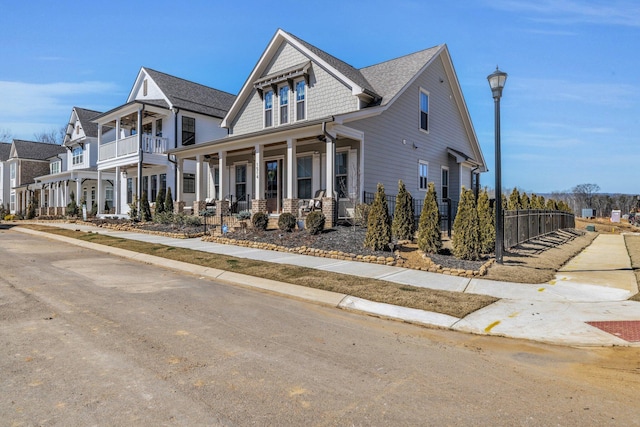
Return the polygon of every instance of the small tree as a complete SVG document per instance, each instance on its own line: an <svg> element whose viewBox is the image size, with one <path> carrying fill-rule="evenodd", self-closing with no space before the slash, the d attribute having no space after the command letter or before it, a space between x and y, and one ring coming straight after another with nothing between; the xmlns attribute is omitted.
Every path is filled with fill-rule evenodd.
<svg viewBox="0 0 640 427"><path fill-rule="evenodd" d="M156 202L155 206L154 215L157 215L165 212L165 204L164 200L166 196L165 195L165 190L161 188L158 192L156 198Z"/></svg>
<svg viewBox="0 0 640 427"><path fill-rule="evenodd" d="M553 211L558 210L557 204L555 200L553 199L548 199L546 203L545 208L547 210L551 210Z"/></svg>
<svg viewBox="0 0 640 427"><path fill-rule="evenodd" d="M396 202L392 226L392 234L399 240L412 240L415 232L415 222L413 212L413 200L411 194L406 189L406 187L402 180L399 180L398 185L398 193L396 197Z"/></svg>
<svg viewBox="0 0 640 427"><path fill-rule="evenodd" d="M69 216L77 216L79 212L79 209L75 199L75 195L73 191L70 191L69 198L70 196L70 201L66 208L66 215Z"/></svg>
<svg viewBox="0 0 640 427"><path fill-rule="evenodd" d="M488 194L486 190L481 191L478 197L477 205L480 233L480 251L485 254L492 253L495 249L495 211L490 206Z"/></svg>
<svg viewBox="0 0 640 427"><path fill-rule="evenodd" d="M419 221L417 245L419 249L424 252L433 254L438 252L442 247L442 240L440 226L440 216L435 188L435 184L431 182L428 185L428 190L425 197Z"/></svg>
<svg viewBox="0 0 640 427"><path fill-rule="evenodd" d="M530 198L525 191L521 195L520 199L521 203L521 209L528 210L526 209L531 209L531 203Z"/></svg>
<svg viewBox="0 0 640 427"><path fill-rule="evenodd" d="M378 183L376 195L368 216L367 230L364 242L364 246L373 250L382 250L388 247L391 240L391 231L390 220L384 187L381 183Z"/></svg>
<svg viewBox="0 0 640 427"><path fill-rule="evenodd" d="M479 260L481 250L480 239L480 228L477 208L473 192L463 187L462 194L454 224L454 231L452 241L453 253L458 259L473 260Z"/></svg>
<svg viewBox="0 0 640 427"><path fill-rule="evenodd" d="M164 208L166 212L173 213L174 211L174 207L171 189L171 187L168 187L166 193Z"/></svg>
<svg viewBox="0 0 640 427"><path fill-rule="evenodd" d="M129 217L130 219L135 221L138 217L137 204L137 198L138 197L134 196L132 201L133 202L129 204L130 211L129 209Z"/></svg>
<svg viewBox="0 0 640 427"><path fill-rule="evenodd" d="M141 220L144 221L151 221L152 219L151 211L149 202L147 196L147 192L143 190L141 201Z"/></svg>
<svg viewBox="0 0 640 427"><path fill-rule="evenodd" d="M93 201L92 204L91 212L91 216L95 217L96 216L98 211L98 207L96 201Z"/></svg>
<svg viewBox="0 0 640 427"><path fill-rule="evenodd" d="M510 195L509 196L507 204L507 209L510 210L517 210L522 209L520 194L517 188L514 188Z"/></svg>

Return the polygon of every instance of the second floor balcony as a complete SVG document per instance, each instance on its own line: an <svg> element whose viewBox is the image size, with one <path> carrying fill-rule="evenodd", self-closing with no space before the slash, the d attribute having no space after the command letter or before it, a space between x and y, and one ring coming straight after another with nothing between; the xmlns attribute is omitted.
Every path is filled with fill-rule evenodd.
<svg viewBox="0 0 640 427"><path fill-rule="evenodd" d="M110 142L99 145L99 154L98 161L101 162L108 160L118 159L134 155L138 155L140 151L138 135L133 135ZM161 155L165 153L168 147L168 138L154 136L143 134L142 136L141 149L143 153Z"/></svg>

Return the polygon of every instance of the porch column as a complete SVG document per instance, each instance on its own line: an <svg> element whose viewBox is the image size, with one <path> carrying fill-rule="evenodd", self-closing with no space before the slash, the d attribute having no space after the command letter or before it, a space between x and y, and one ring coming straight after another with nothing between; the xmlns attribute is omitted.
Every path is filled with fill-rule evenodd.
<svg viewBox="0 0 640 427"><path fill-rule="evenodd" d="M183 189L183 180L184 160L179 157L176 161L176 194L175 196L176 202L174 206L175 213L180 213L184 211L184 205L182 193Z"/></svg>
<svg viewBox="0 0 640 427"><path fill-rule="evenodd" d="M120 208L120 196L121 178L122 180L120 166L116 166L116 170L115 175L113 186L113 196L114 212L116 215L120 214L121 209Z"/></svg>
<svg viewBox="0 0 640 427"><path fill-rule="evenodd" d="M296 159L296 147L292 138L288 138L287 141L287 160L286 167L287 173L285 198L283 202L283 211L297 215L298 200L295 194L295 184L297 176Z"/></svg>
<svg viewBox="0 0 640 427"><path fill-rule="evenodd" d="M334 223L337 202L334 198L335 184L335 146L334 139L328 137L326 141L326 192L322 202L322 211L326 218L325 224L325 228L330 228L334 226Z"/></svg>
<svg viewBox="0 0 640 427"><path fill-rule="evenodd" d="M104 188L102 178L102 171L98 171L97 189L97 214L99 214L103 213L104 201L104 196L103 192Z"/></svg>
<svg viewBox="0 0 640 427"><path fill-rule="evenodd" d="M41 211L42 213L42 208L45 208L45 188L46 184L43 184L42 188L40 192L40 205Z"/></svg>
<svg viewBox="0 0 640 427"><path fill-rule="evenodd" d="M206 205L204 193L204 187L203 159L203 155L196 155L196 163L195 186L195 195L196 199L194 203L193 210L194 214L198 214L205 209Z"/></svg>
<svg viewBox="0 0 640 427"><path fill-rule="evenodd" d="M143 191L147 190L142 188L143 182L142 183L143 163L142 140L142 126L143 112L144 106L139 108L137 114L137 140L138 144L137 153L138 157L137 166L138 191L137 204L138 219L142 219L142 209L141 200ZM98 212L100 212L100 207L98 207Z"/></svg>
<svg viewBox="0 0 640 427"><path fill-rule="evenodd" d="M255 196L254 200L252 204L252 212L267 212L266 200L264 197L264 183L262 177L261 172L263 157L261 152L262 146L256 143L255 148L255 152L254 156L255 160L255 182L254 188Z"/></svg>
<svg viewBox="0 0 640 427"><path fill-rule="evenodd" d="M224 196L225 190L228 186L229 177L227 169L226 158L227 153L221 150L218 154L219 186L219 190L217 195L216 193L216 198L218 201L222 201Z"/></svg>
<svg viewBox="0 0 640 427"><path fill-rule="evenodd" d="M76 202L79 208L82 209L81 200L81 189L82 179L78 176L76 176L76 187L75 196Z"/></svg>

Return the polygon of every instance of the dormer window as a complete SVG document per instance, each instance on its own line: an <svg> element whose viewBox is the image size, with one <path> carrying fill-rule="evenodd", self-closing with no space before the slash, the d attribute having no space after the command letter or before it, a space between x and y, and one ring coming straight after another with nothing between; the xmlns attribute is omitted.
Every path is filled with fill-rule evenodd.
<svg viewBox="0 0 640 427"><path fill-rule="evenodd" d="M57 161L50 163L50 174L56 174L60 173L60 161Z"/></svg>
<svg viewBox="0 0 640 427"><path fill-rule="evenodd" d="M301 81L296 82L295 88L296 92L296 120L301 120L305 119L306 114L305 113L306 88L306 84L304 80L299 80Z"/></svg>
<svg viewBox="0 0 640 427"><path fill-rule="evenodd" d="M289 86L282 86L279 90L279 94L280 116L280 124L284 124L288 123L288 118L289 96Z"/></svg>
<svg viewBox="0 0 640 427"><path fill-rule="evenodd" d="M80 146L76 147L72 150L72 164L75 165L79 165L83 164L83 150Z"/></svg>
<svg viewBox="0 0 640 427"><path fill-rule="evenodd" d="M273 124L273 91L269 90L269 91L264 92L264 127L271 127Z"/></svg>

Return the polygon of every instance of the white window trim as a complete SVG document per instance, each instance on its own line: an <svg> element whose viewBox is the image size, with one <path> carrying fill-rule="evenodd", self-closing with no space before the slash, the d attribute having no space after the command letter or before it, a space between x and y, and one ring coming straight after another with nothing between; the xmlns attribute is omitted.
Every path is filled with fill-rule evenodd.
<svg viewBox="0 0 640 427"><path fill-rule="evenodd" d="M444 194L443 187L444 189L444 184L442 180L442 171L446 170L447 172L447 186L446 184L448 196L450 195L450 174L449 167L445 166L441 166L441 177L440 175L441 181L441 196L444 200Z"/></svg>
<svg viewBox="0 0 640 427"><path fill-rule="evenodd" d="M294 81L294 91L293 89L294 94L293 96L294 100L295 122L299 121L308 120L308 97L309 95L308 86L305 79L299 79ZM305 93L304 100L304 118L298 118L298 110L297 105L298 107L297 92L297 84L300 82L304 82Z"/></svg>
<svg viewBox="0 0 640 427"><path fill-rule="evenodd" d="M72 151L72 164L73 166L82 165L84 164L84 149L78 146L79 147L75 147ZM75 154L76 149L80 149L80 154L78 155Z"/></svg>
<svg viewBox="0 0 640 427"><path fill-rule="evenodd" d="M276 116L274 112L274 104L277 98L275 93L271 90L266 90L264 94L262 105L262 125L264 129L273 128L276 122ZM266 120L266 114L268 110L266 106L267 94L271 92L271 109L270 107L271 115L271 125L267 127Z"/></svg>
<svg viewBox="0 0 640 427"><path fill-rule="evenodd" d="M430 92L421 87L419 91L418 108L419 112L418 119L418 127L420 131L429 134L430 130ZM422 113L421 104L421 99L423 93L427 96L427 128L426 130L421 127L421 117Z"/></svg>
<svg viewBox="0 0 640 427"><path fill-rule="evenodd" d="M305 177L304 179L311 179L311 189L312 193L311 195L313 198L314 171L315 173L314 162L314 152L296 152L296 167L294 185L293 193L297 199L298 191L298 182L299 178L297 172L297 165L298 159L302 158L307 157L311 158L311 176L308 178Z"/></svg>
<svg viewBox="0 0 640 427"><path fill-rule="evenodd" d="M428 161L422 160L418 160L418 172L417 170L418 176L418 187L419 191L428 191L428 184L429 182L428 177L429 169L429 165ZM427 167L427 171L426 182L427 185L423 188L422 189L421 182L421 177L422 179L421 170L421 166L424 166L423 165Z"/></svg>
<svg viewBox="0 0 640 427"><path fill-rule="evenodd" d="M10 168L10 178L11 180L15 180L17 175L17 164L15 163L11 163Z"/></svg>

